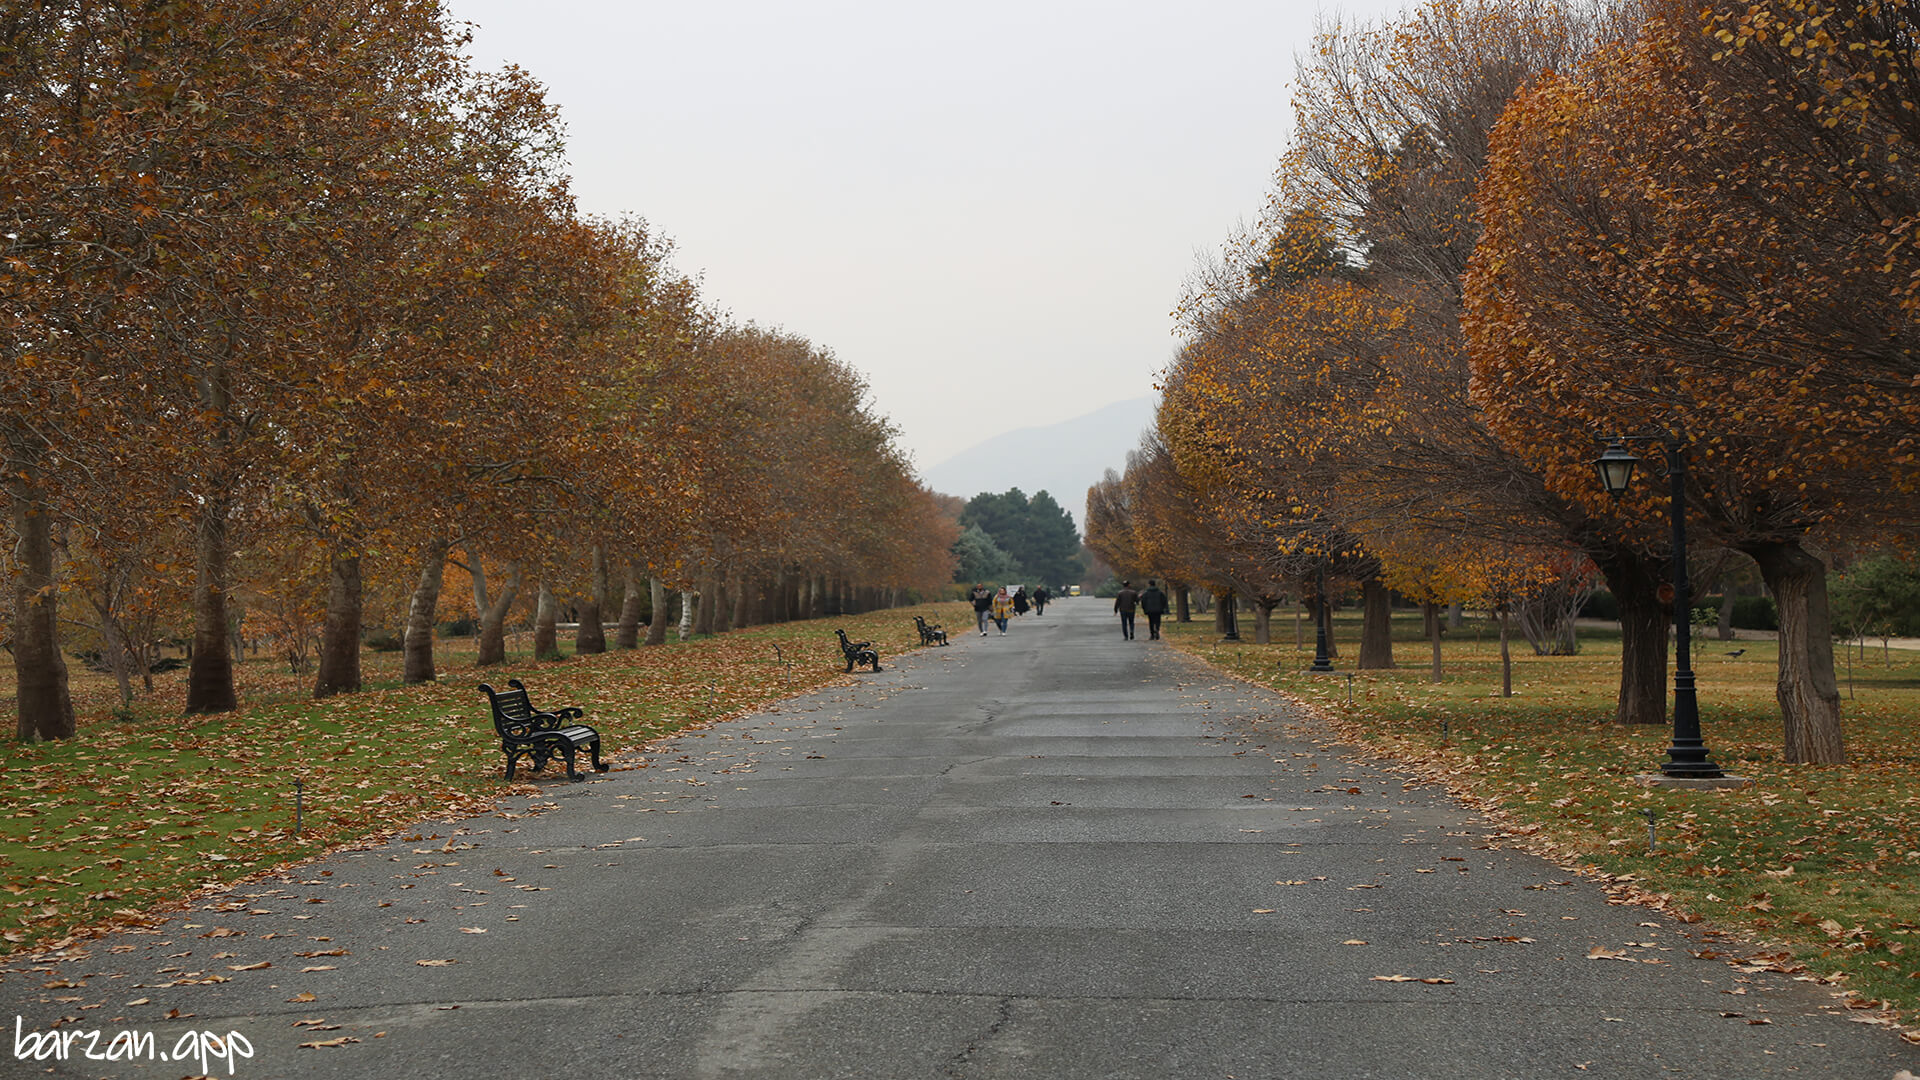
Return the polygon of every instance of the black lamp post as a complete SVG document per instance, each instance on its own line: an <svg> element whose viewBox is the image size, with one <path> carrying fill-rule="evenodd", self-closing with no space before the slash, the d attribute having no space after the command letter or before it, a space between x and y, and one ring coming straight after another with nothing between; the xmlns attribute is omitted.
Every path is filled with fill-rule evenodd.
<svg viewBox="0 0 1920 1080"><path fill-rule="evenodd" d="M1328 633L1330 610L1327 597L1326 568L1323 562L1318 569L1316 605L1316 634L1315 657L1308 671L1312 673L1333 673L1335 670L1331 662Z"/></svg>
<svg viewBox="0 0 1920 1080"><path fill-rule="evenodd" d="M1241 640L1237 626L1237 593L1230 590L1221 599L1222 614L1224 625L1223 641L1239 642Z"/></svg>
<svg viewBox="0 0 1920 1080"><path fill-rule="evenodd" d="M1658 439L1647 437L1615 437L1595 464L1603 487L1615 499L1628 490L1639 459L1626 448L1628 438L1658 443L1663 449L1670 483L1670 510L1672 541L1672 604L1676 635L1676 656L1673 721L1673 742L1661 770L1664 776L1688 779L1717 779L1725 776L1720 767L1711 761L1701 733L1693 671L1690 665L1690 633L1691 611L1686 559L1685 507L1686 499L1686 448L1679 436Z"/></svg>

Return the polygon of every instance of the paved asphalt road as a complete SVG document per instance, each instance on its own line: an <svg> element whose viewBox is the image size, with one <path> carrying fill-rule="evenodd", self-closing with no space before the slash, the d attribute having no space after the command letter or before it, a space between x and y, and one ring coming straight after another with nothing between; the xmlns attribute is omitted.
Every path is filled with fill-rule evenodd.
<svg viewBox="0 0 1920 1080"><path fill-rule="evenodd" d="M1600 890L1540 859L1495 847L1490 828L1440 795L1322 745L1281 698L1221 678L1155 643L1122 641L1102 601L1081 599L1017 621L1011 632L904 657L882 674L667 743L651 765L516 799L504 813L427 830L436 836L338 856L208 902L153 934L116 935L79 961L5 973L0 1007L16 1015L15 1051L64 1014L101 1037L153 1032L157 1051L172 1052L186 1031L240 1032L254 1055L231 1068L235 1077L625 1078L1240 1078L1812 1077L1881 1080L1920 1066L1920 1053L1883 1030L1847 1022L1821 988L1690 956L1690 929L1638 907L1609 906ZM201 1065L76 1060L64 1064L0 1058L0 1075L180 1077ZM1597 945L1622 959L1587 959Z"/></svg>

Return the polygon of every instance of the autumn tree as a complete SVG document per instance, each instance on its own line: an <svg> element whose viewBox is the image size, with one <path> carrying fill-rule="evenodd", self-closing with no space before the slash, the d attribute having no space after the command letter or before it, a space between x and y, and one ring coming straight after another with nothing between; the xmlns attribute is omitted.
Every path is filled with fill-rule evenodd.
<svg viewBox="0 0 1920 1080"><path fill-rule="evenodd" d="M1690 457L1688 514L1712 539L1752 555L1781 609L1779 695L1789 761L1843 760L1822 547L1848 535L1911 524L1916 490L1914 363L1908 338L1916 269L1906 238L1916 213L1910 170L1916 132L1909 74L1914 40L1905 5L1791 5L1780 12L1656 3L1638 39L1610 45L1518 101L1500 125L1482 197L1486 230L1469 293L1478 392L1492 422L1561 493L1612 519L1617 533L1644 536L1665 511L1654 492L1610 506L1592 490L1588 433L1649 434Z"/></svg>

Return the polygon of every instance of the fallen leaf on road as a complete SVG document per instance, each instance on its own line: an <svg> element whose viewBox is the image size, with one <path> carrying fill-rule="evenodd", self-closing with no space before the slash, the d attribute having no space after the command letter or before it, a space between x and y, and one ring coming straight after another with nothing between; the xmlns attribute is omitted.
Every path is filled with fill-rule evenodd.
<svg viewBox="0 0 1920 1080"><path fill-rule="evenodd" d="M304 1003L311 1002L316 1000L316 995L310 992L303 992L285 1000L289 1003Z"/></svg>
<svg viewBox="0 0 1920 1080"><path fill-rule="evenodd" d="M1274 913L1276 909L1252 909L1252 913L1259 914L1265 914Z"/></svg>
<svg viewBox="0 0 1920 1080"><path fill-rule="evenodd" d="M306 973L320 971L328 971L336 969L335 965L313 965L301 968L300 973Z"/></svg>
<svg viewBox="0 0 1920 1080"><path fill-rule="evenodd" d="M1343 945L1352 946L1363 946L1369 944L1367 941L1359 939L1348 939L1342 942Z"/></svg>
<svg viewBox="0 0 1920 1080"><path fill-rule="evenodd" d="M1593 945L1585 958L1590 959L1607 959L1622 960L1631 962L1631 958L1627 956L1625 950L1612 950L1600 945Z"/></svg>
<svg viewBox="0 0 1920 1080"><path fill-rule="evenodd" d="M265 969L272 966L270 961L262 961L257 963L246 965L228 965L229 970L238 971L245 971Z"/></svg>
<svg viewBox="0 0 1920 1080"><path fill-rule="evenodd" d="M417 966L430 967L447 966L459 962L454 959L423 959L415 961Z"/></svg>
<svg viewBox="0 0 1920 1080"><path fill-rule="evenodd" d="M150 1003L150 999L144 997L126 1002L126 1006L135 1006L144 1005Z"/></svg>
<svg viewBox="0 0 1920 1080"><path fill-rule="evenodd" d="M488 932L486 929L477 927L460 927L461 933L474 934L484 934Z"/></svg>
<svg viewBox="0 0 1920 1080"><path fill-rule="evenodd" d="M1371 981L1402 982L1411 982L1418 981L1415 977L1397 974L1391 975L1379 975L1371 977Z"/></svg>
<svg viewBox="0 0 1920 1080"><path fill-rule="evenodd" d="M298 1044L300 1048L325 1048L340 1047L361 1041L356 1038L349 1036L343 1036L332 1039L308 1042Z"/></svg>

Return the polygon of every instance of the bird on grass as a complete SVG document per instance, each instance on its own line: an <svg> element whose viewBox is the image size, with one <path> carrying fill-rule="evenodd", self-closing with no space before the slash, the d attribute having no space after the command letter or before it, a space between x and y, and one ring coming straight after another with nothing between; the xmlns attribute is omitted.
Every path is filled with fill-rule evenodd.
<svg viewBox="0 0 1920 1080"><path fill-rule="evenodd" d="M1744 654L1747 650L1743 648L1740 649L1729 651L1726 655L1733 658L1737 658Z"/></svg>

